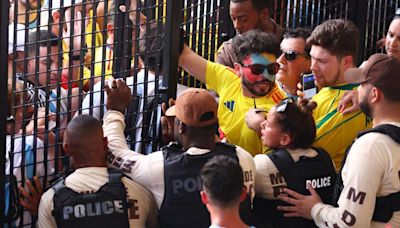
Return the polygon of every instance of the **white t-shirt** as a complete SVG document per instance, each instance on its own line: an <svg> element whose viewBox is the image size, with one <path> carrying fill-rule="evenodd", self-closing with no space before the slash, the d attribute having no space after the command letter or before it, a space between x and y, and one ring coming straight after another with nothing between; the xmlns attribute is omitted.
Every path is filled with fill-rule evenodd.
<svg viewBox="0 0 400 228"><path fill-rule="evenodd" d="M123 114L117 111L109 110L106 114L103 121L104 121L103 128L109 143L109 150L112 155L108 160L109 164L117 168L121 169L134 180L149 189L153 193L159 209L160 208L163 200L165 191L164 182L164 159L162 151L155 152L148 155L143 155L130 150L127 145L124 135L125 124ZM254 196L255 166L253 158L248 152L239 147L236 147L236 151L239 161L244 173L244 184L252 200ZM201 155L209 152L209 150L192 147L186 151L187 154L194 155Z"/></svg>
<svg viewBox="0 0 400 228"><path fill-rule="evenodd" d="M400 191L400 145L394 141L388 136L380 133L368 133L357 139L351 148L342 171L342 178L344 187L338 202L338 208L320 203L316 204L312 209L311 213L316 224L320 227L333 227L335 223L339 227L400 227L400 211L394 212L393 216L387 224L371 221L374 210L376 197L389 195L389 194ZM400 123L392 123L391 124L400 127Z"/></svg>
<svg viewBox="0 0 400 228"><path fill-rule="evenodd" d="M37 137L35 143L35 137L31 135L24 137L20 135L15 135L13 140L11 135L6 135L6 168L5 172L7 176L10 174L12 168L12 174L15 176L19 186L28 179L32 179L34 175L42 178L47 170L47 175L51 175L54 171L54 167L50 165L53 162L47 162L47 165L44 164L44 145L42 141ZM32 223L30 214L28 211L24 211L23 216L23 224L28 225ZM20 219L14 222L14 224L20 224Z"/></svg>
<svg viewBox="0 0 400 228"><path fill-rule="evenodd" d="M130 227L157 227L157 208L153 197L150 192L143 187L129 179L123 176L122 180L127 192L127 199L131 202L136 202L128 209L129 221ZM89 167L87 168L82 168L75 170L75 172L68 176L65 180L65 186L76 192L97 192L102 186L108 182L109 178L108 172L106 167ZM53 204L54 190L51 188L42 195L39 207L38 218L38 224L39 228L46 228L57 227L55 219L52 213L54 208Z"/></svg>

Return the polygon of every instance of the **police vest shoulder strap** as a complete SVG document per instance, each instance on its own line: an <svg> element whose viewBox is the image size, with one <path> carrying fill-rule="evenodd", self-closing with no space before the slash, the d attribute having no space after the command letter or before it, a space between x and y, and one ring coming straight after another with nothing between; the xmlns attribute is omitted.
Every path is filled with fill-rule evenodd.
<svg viewBox="0 0 400 228"><path fill-rule="evenodd" d="M114 169L110 168L109 170L108 168L109 180L105 185L103 185L100 189L104 191L112 194L118 196L126 195L126 190L124 184L123 184L121 179L123 175L121 171Z"/></svg>
<svg viewBox="0 0 400 228"><path fill-rule="evenodd" d="M220 142L217 142L215 143L216 147L227 148L231 150L235 150L236 152L236 146L232 144Z"/></svg>
<svg viewBox="0 0 400 228"><path fill-rule="evenodd" d="M55 192L55 193L59 193L62 190L66 188L64 181L65 181L63 177L61 177L57 180L56 180L52 187Z"/></svg>
<svg viewBox="0 0 400 228"><path fill-rule="evenodd" d="M295 167L295 163L292 157L286 149L277 149L272 151L272 153L268 154L269 157L275 165L281 174L286 180L288 184L288 180L293 172L293 168Z"/></svg>
<svg viewBox="0 0 400 228"><path fill-rule="evenodd" d="M396 126L389 124L384 124L380 125L371 129L364 131L358 134L357 138L355 139L351 145L347 148L342 161L341 166L339 173L341 173L341 169L342 169L345 163L349 152L352 146L352 145L356 139L366 134L371 132L375 132L385 134L392 138L394 141L400 144L400 128Z"/></svg>
<svg viewBox="0 0 400 228"><path fill-rule="evenodd" d="M363 132L358 135L358 138L365 134L372 132L375 132L385 134L392 138L394 141L400 144L400 128L396 126L389 124L383 124L378 126Z"/></svg>
<svg viewBox="0 0 400 228"><path fill-rule="evenodd" d="M179 151L182 150L182 146L177 143L171 143L167 145L162 147L161 149L162 151L167 150Z"/></svg>
<svg viewBox="0 0 400 228"><path fill-rule="evenodd" d="M60 210L62 209L58 206L63 204L61 203L73 196L75 192L65 186L65 179L62 177L59 178L59 179L55 181L52 187L55 192L53 199L54 208L52 212L52 215L57 218L62 212Z"/></svg>
<svg viewBox="0 0 400 228"><path fill-rule="evenodd" d="M115 169L109 168L108 170L109 178L109 182L107 183L113 184L117 184L121 183L121 179L123 175L122 172Z"/></svg>
<svg viewBox="0 0 400 228"><path fill-rule="evenodd" d="M329 170L333 170L333 173L335 169L334 168L332 159L328 153L324 149L319 147L315 147L315 148L313 147L314 150L317 151L318 155L322 158L329 169ZM334 173L335 175L337 174L335 173Z"/></svg>
<svg viewBox="0 0 400 228"><path fill-rule="evenodd" d="M238 158L236 152L236 146L231 144L218 142L215 144L215 148L210 152L216 152L220 154L226 155L231 157L238 161Z"/></svg>
<svg viewBox="0 0 400 228"><path fill-rule="evenodd" d="M181 153L183 153L183 151L182 146L176 143L170 143L170 144L161 148L161 149L163 153L164 158L166 161L168 157Z"/></svg>

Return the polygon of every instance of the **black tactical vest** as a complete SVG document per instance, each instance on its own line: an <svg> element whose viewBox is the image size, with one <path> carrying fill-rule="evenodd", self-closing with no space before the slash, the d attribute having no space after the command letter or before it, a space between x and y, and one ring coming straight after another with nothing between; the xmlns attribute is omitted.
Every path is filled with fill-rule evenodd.
<svg viewBox="0 0 400 228"><path fill-rule="evenodd" d="M393 212L400 211L400 191L386 196L378 197L376 199L375 207L373 216L372 221L383 222L385 223L389 221L393 215ZM376 132L388 135L390 137L396 142L400 144L400 128L396 126L388 124L384 124L360 133L356 139L360 137L365 134L372 132ZM338 202L340 195L343 190L344 186L343 187L342 170L344 165L348 154L350 150L352 145L347 148L344 158L342 162L342 166L339 172L334 191L333 201L333 205L338 206Z"/></svg>
<svg viewBox="0 0 400 228"><path fill-rule="evenodd" d="M200 155L191 155L184 153L182 149L176 145L163 147L164 163L164 170L165 192L163 202L160 209L159 216L159 223L161 227L188 228L186 227L196 228L194 227L204 228L210 226L210 216L205 206L201 201L200 192L202 189L202 182L199 174L203 166L208 160L217 155L226 155L235 159L238 161L236 150L234 146L222 143L216 143L215 148L208 153Z"/></svg>
<svg viewBox="0 0 400 228"><path fill-rule="evenodd" d="M122 173L109 170L109 182L102 186L97 192L85 194L78 193L65 186L63 179L60 179L53 187L55 194L53 200L54 206L53 215L55 218L58 228L65 227L95 227L97 228L102 227L106 228L113 227L129 227L128 212L128 207L126 191L125 187L121 181Z"/></svg>
<svg viewBox="0 0 400 228"><path fill-rule="evenodd" d="M308 157L302 156L296 163L287 150L283 149L273 150L273 152L268 155L277 168L279 173L270 175L271 179L271 184L273 184L274 193L276 196L283 191L283 186L305 195L309 195L309 191L306 189L307 183L311 183L320 196L324 203L330 203L332 199L332 195L335 182L336 174L332 161L328 153L324 150L320 148L316 148L318 155L314 157ZM277 205L290 205L280 200L270 200L258 197L254 198L254 213L259 222L266 226L271 225L274 227L316 227L313 221L302 218L292 218L284 217L282 212L277 210ZM286 180L287 186L278 183L283 183L283 178Z"/></svg>

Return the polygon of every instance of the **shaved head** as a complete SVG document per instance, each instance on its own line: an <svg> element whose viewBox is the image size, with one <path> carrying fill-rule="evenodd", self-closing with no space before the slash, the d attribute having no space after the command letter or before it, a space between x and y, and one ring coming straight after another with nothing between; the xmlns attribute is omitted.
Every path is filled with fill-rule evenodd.
<svg viewBox="0 0 400 228"><path fill-rule="evenodd" d="M71 121L68 125L64 137L64 148L67 152L67 153L73 157L74 163L76 165L82 163L87 164L91 164L88 166L95 166L99 163L106 163L107 149L106 151L107 142L103 135L103 131L101 122L95 118L88 115L80 115L71 120Z"/></svg>

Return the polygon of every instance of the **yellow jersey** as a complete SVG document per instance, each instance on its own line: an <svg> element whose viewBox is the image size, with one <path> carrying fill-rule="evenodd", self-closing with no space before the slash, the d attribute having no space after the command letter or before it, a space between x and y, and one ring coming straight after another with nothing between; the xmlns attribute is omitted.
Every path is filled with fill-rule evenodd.
<svg viewBox="0 0 400 228"><path fill-rule="evenodd" d="M317 131L316 140L315 138L314 146L321 147L329 153L335 164L337 170L339 170L345 152L348 146L350 146L355 138L356 138L358 133L367 129L371 128L372 124L370 119L363 112L359 111L344 115L337 111L339 101L340 101L346 91L356 89L358 85L352 84L347 84L333 87L325 87L314 96L313 99L317 104L316 108L313 112L313 116L315 120Z"/></svg>
<svg viewBox="0 0 400 228"><path fill-rule="evenodd" d="M245 116L249 109L256 107L269 111L271 107L280 102L285 96L285 95L276 84L271 92L266 96L258 98L253 98L244 96L242 90L241 79L233 69L220 64L211 62L207 62L206 81L207 88L216 91L219 95L218 117L220 129L229 143L234 144L243 148L254 156L268 150L268 148L262 145L262 141L255 131L247 127L245 120Z"/></svg>
<svg viewBox="0 0 400 228"><path fill-rule="evenodd" d="M96 51L95 57L94 72L94 76L97 77L104 76L106 80L107 79L111 77L113 72L113 51L111 46L107 45L105 48L105 58L103 58L103 48L98 48ZM104 65L104 74L103 71L103 63Z"/></svg>
<svg viewBox="0 0 400 228"><path fill-rule="evenodd" d="M96 54L97 50L97 49L101 49L101 47L103 44L103 39L102 34L101 34L99 25L95 22L94 26L93 23L93 10L89 11L88 19L88 23L85 30L86 35L85 36L85 40L87 48L87 51L91 53L93 48L94 49ZM77 79L73 79L75 84L78 84L77 80L83 80L82 84L83 84L84 88L88 86L88 82L91 77L91 72L89 68L91 59L89 58L87 62L85 62L83 69L83 77L81 77ZM69 63L69 53L68 46L63 40L62 44L63 50L63 58L64 56L63 65L68 67ZM93 25L95 29L95 31L93 31L93 30ZM93 40L93 35L94 37L94 43L92 42ZM78 66L70 66L73 67L80 67ZM93 59L96 59L96 55L95 58Z"/></svg>

